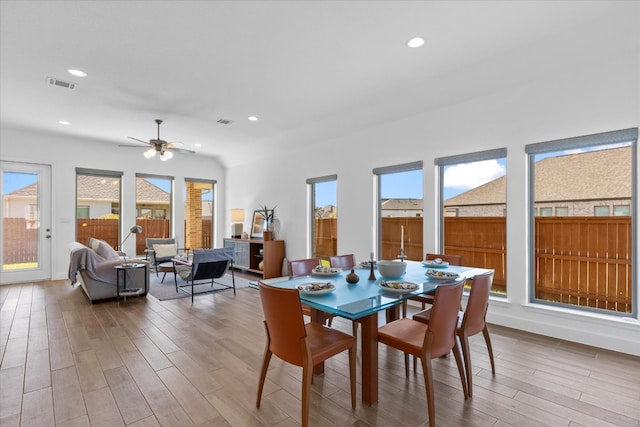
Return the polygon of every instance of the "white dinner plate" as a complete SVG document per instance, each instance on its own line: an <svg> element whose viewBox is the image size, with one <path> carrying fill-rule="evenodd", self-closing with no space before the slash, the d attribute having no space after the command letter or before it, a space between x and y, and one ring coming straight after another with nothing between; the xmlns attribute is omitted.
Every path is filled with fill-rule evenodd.
<svg viewBox="0 0 640 427"><path fill-rule="evenodd" d="M329 268L328 271L322 271L314 269L312 271L312 275L319 276L334 276L342 273L344 271L340 268Z"/></svg>
<svg viewBox="0 0 640 427"><path fill-rule="evenodd" d="M454 280L460 277L458 273L450 272L439 270L426 270L425 275L431 279L436 280L441 280L445 281Z"/></svg>
<svg viewBox="0 0 640 427"><path fill-rule="evenodd" d="M380 288L386 291L401 293L411 292L417 290L419 287L419 285L415 283L403 281L382 281L378 284Z"/></svg>
<svg viewBox="0 0 640 427"><path fill-rule="evenodd" d="M312 282L298 285L297 288L301 293L308 295L320 295L332 292L335 290L335 285L331 283L323 282Z"/></svg>
<svg viewBox="0 0 640 427"><path fill-rule="evenodd" d="M422 262L423 266L434 268L445 268L449 266L449 263L445 261L442 261L438 263L433 260L426 260Z"/></svg>

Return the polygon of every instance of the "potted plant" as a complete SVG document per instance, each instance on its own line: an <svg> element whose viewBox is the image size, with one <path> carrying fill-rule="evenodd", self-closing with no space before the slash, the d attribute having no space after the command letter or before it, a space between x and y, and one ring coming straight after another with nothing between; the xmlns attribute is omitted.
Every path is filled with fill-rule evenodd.
<svg viewBox="0 0 640 427"><path fill-rule="evenodd" d="M270 208L266 204L260 206L260 210L264 218L264 224L263 240L273 240L273 222L275 219L275 209L277 206Z"/></svg>

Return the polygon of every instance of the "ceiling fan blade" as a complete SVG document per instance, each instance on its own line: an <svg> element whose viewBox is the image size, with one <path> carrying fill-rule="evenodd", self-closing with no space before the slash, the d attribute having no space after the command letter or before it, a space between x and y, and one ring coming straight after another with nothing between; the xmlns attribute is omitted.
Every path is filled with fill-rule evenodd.
<svg viewBox="0 0 640 427"><path fill-rule="evenodd" d="M129 148L146 149L146 148L139 145L129 144L120 144L119 147Z"/></svg>
<svg viewBox="0 0 640 427"><path fill-rule="evenodd" d="M191 150L179 148L174 148L168 147L168 149L174 152L188 154L196 154L196 152Z"/></svg>
<svg viewBox="0 0 640 427"><path fill-rule="evenodd" d="M150 143L151 142L141 140L133 137L127 137L130 139L143 143L147 145L154 145Z"/></svg>

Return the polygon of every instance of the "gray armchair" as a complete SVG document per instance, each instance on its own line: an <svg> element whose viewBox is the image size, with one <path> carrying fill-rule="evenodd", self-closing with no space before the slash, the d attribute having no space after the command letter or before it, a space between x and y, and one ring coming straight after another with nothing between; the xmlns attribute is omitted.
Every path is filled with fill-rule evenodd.
<svg viewBox="0 0 640 427"><path fill-rule="evenodd" d="M152 267L155 271L158 277L158 265L166 262L170 262L174 257L178 256L182 252L188 252L188 249L182 248L178 248L175 238L146 238L146 251L147 259Z"/></svg>
<svg viewBox="0 0 640 427"><path fill-rule="evenodd" d="M175 272L174 279L177 293L180 290L191 295L192 302L195 294L214 292L232 288L235 296L236 290L234 273L232 268L234 255L233 248L229 248L208 249L194 250L192 255L182 260L174 259L174 266ZM230 269L232 277L232 285L228 285L215 280L223 277ZM196 292L194 286L210 283L210 288ZM177 279L178 275L187 283L179 285ZM214 288L214 284L219 285Z"/></svg>

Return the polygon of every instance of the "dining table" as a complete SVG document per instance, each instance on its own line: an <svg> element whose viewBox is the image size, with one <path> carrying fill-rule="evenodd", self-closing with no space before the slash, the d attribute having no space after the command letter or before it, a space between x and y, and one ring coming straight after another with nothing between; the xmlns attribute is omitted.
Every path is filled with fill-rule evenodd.
<svg viewBox="0 0 640 427"><path fill-rule="evenodd" d="M324 324L328 314L352 320L361 324L361 354L362 402L370 405L378 402L378 313L385 311L387 323L396 319L400 316L400 307L403 301L413 296L435 292L436 287L456 283L493 270L468 266L436 265L427 261L397 261L407 263L406 272L400 278L384 278L378 273L375 261L366 261L357 265L354 269L359 278L358 283L352 284L347 282L346 277L351 271L329 271L314 273L308 276L290 277L282 277L260 280L263 284L283 288L298 288L301 302L311 308L311 321ZM393 282L416 289L393 289ZM434 272L441 272L445 276L458 275L454 278L430 277L435 276ZM325 366L319 365L314 368L314 373L322 373ZM317 291L310 290L314 283Z"/></svg>

